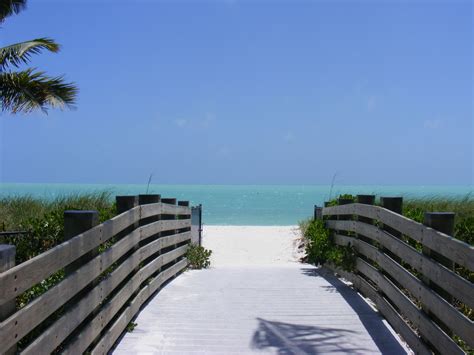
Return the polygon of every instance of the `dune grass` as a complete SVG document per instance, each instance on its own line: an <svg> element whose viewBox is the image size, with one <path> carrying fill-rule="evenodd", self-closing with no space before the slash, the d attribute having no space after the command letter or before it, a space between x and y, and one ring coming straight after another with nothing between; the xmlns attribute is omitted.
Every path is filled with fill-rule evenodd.
<svg viewBox="0 0 474 355"><path fill-rule="evenodd" d="M416 221L422 223L424 219L424 212L454 212L455 214L454 237L472 245L474 244L474 197L470 194L460 198L443 197L439 196L413 199L408 199L404 201L403 210L403 215Z"/></svg>
<svg viewBox="0 0 474 355"><path fill-rule="evenodd" d="M61 196L51 200L40 199L29 196L17 196L0 198L0 230L22 230L28 227L29 222L33 219L40 219L53 212L68 210L98 210L102 221L108 219L110 214L114 211L115 207L110 192L102 191L102 192L82 194L77 194Z"/></svg>
<svg viewBox="0 0 474 355"><path fill-rule="evenodd" d="M16 262L21 263L55 246L63 241L64 229L64 210L98 210L100 222L112 218L116 213L116 209L109 192L97 192L99 193L82 194L61 196L52 200L37 199L30 196L6 197L0 199L0 231L25 231L25 234L0 236L0 243L12 244L16 246Z"/></svg>

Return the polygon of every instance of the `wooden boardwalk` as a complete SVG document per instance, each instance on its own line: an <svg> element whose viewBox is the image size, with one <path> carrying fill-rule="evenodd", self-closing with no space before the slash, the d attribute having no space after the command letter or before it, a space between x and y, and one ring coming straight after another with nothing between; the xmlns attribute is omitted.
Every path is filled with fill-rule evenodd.
<svg viewBox="0 0 474 355"><path fill-rule="evenodd" d="M172 281L150 301L135 321L137 325L134 331L124 335L113 354L242 354L259 353L282 354L318 354L322 353L341 354L405 354L408 350L386 322L353 290L336 278L310 265L294 263L288 263L271 266L223 266L201 271L187 271Z"/></svg>

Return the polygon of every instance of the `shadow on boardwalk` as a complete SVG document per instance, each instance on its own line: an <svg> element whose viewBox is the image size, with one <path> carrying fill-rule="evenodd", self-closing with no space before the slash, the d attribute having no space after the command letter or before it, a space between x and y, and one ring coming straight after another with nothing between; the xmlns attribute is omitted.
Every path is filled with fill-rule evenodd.
<svg viewBox="0 0 474 355"><path fill-rule="evenodd" d="M355 344L350 341L352 331L345 329L312 326L284 323L257 318L259 325L253 336L252 347L259 349L272 348L276 349L277 353L283 355L293 355L328 353L340 353L363 354L371 352L361 344ZM326 292L340 294L354 311L382 354L407 354L405 350L383 322L382 318L353 290L334 276L320 269L308 268L302 268L303 275L323 278L332 286L324 286Z"/></svg>
<svg viewBox="0 0 474 355"><path fill-rule="evenodd" d="M259 349L270 348L276 348L278 354L291 355L314 354L322 352L335 352L356 353L363 354L367 352L367 349L360 347L356 347L341 342L341 337L349 336L352 332L344 329L328 328L293 324L264 320L266 319L257 318L259 322L259 326L253 337L252 342L253 347Z"/></svg>

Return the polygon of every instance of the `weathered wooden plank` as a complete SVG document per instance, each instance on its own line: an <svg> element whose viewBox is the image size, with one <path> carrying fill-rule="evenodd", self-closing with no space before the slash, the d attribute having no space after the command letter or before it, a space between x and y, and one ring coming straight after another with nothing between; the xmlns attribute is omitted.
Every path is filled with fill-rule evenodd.
<svg viewBox="0 0 474 355"><path fill-rule="evenodd" d="M184 245L171 251L167 253L162 255L163 257L163 265L165 265L181 256L185 255L188 247L188 245Z"/></svg>
<svg viewBox="0 0 474 355"><path fill-rule="evenodd" d="M141 219L147 218L153 216L160 215L162 212L162 204L160 202L156 203L144 204L140 206L141 216L140 214Z"/></svg>
<svg viewBox="0 0 474 355"><path fill-rule="evenodd" d="M137 251L128 258L104 280L101 282L82 299L68 311L66 315L59 319L35 340L24 352L34 354L43 351L48 353L56 348L113 290L137 267L142 260L141 256L143 255L141 251L144 247ZM176 258L182 255L186 252L185 246L166 253L155 259L143 268L139 270L137 277L140 283L146 279L163 265Z"/></svg>
<svg viewBox="0 0 474 355"><path fill-rule="evenodd" d="M151 204L141 205L141 219L162 214L190 215L191 211L190 207L174 205L169 204L160 202L161 203L155 203Z"/></svg>
<svg viewBox="0 0 474 355"><path fill-rule="evenodd" d="M359 276L333 267L332 270L338 273L346 279L354 284L355 287L366 297L372 300L381 314L383 315L392 326L402 337L416 354L431 355L432 353L427 347L426 345L417 335L413 330L390 304L365 280Z"/></svg>
<svg viewBox="0 0 474 355"><path fill-rule="evenodd" d="M140 262L139 252L136 252L129 257L105 279L90 291L73 306L60 318L47 329L32 343L24 350L24 354L49 354L65 339L74 331L77 327L104 299L110 293L129 275Z"/></svg>
<svg viewBox="0 0 474 355"><path fill-rule="evenodd" d="M3 272L15 266L16 247L14 245L0 244L0 272ZM16 312L16 302L15 298L11 298L13 299L7 301L0 304L0 321L3 321ZM10 344L4 344L0 339L0 344L3 346L1 351L3 355L9 355L16 354L17 350L17 345L15 341ZM3 329L0 323L0 331Z"/></svg>
<svg viewBox="0 0 474 355"><path fill-rule="evenodd" d="M102 231L103 237L103 242L104 242L117 234L140 220L140 206L135 207L122 213L106 221L101 224L103 232Z"/></svg>
<svg viewBox="0 0 474 355"><path fill-rule="evenodd" d="M396 238L374 226L357 221L341 221L331 220L326 222L328 227L337 230L343 230L352 231L363 235L376 241L396 255L400 257L418 271L422 273L432 281L448 292L456 298L474 309L474 284L465 279L419 252L415 249L401 240Z"/></svg>
<svg viewBox="0 0 474 355"><path fill-rule="evenodd" d="M17 296L33 286L93 249L109 239L114 235L113 232L118 231L135 222L138 217L138 209L133 209L117 216L105 224L101 224L43 253L0 274L0 303Z"/></svg>
<svg viewBox="0 0 474 355"><path fill-rule="evenodd" d="M120 290L100 311L94 318L66 348L64 353L71 354L81 353L85 351L90 344L94 341L104 328L114 317L117 313L140 286L147 277L148 276L143 274L143 268L129 280ZM155 263L155 271L161 266L162 262L158 263ZM164 278L160 273L154 280ZM161 256L154 261L161 261L162 257Z"/></svg>
<svg viewBox="0 0 474 355"><path fill-rule="evenodd" d="M329 207L323 209L323 215L354 214L361 216L379 220L381 222L421 243L430 249L450 259L456 263L467 268L474 272L474 247L462 241L435 230L413 220L378 206L373 206L355 203L350 205L346 205Z"/></svg>
<svg viewBox="0 0 474 355"><path fill-rule="evenodd" d="M116 341L139 310L143 303L158 290L164 282L184 269L187 265L187 260L183 259L158 275L157 277L152 280L150 284L144 287L119 317L106 332L92 351L92 354L107 354Z"/></svg>
<svg viewBox="0 0 474 355"><path fill-rule="evenodd" d="M184 219L182 220L161 220L145 225L141 227L142 241L153 235L165 231L186 228L191 226L191 219Z"/></svg>
<svg viewBox="0 0 474 355"><path fill-rule="evenodd" d="M69 276L8 318L0 324L0 344L12 344L19 341L34 328L96 278L122 256L130 250L139 242L140 238L139 230L135 230L103 253L96 257Z"/></svg>
<svg viewBox="0 0 474 355"><path fill-rule="evenodd" d="M462 339L470 346L474 347L474 322L467 318L448 302L441 297L435 292L429 288L420 280L388 256L382 253L376 248L364 242L364 241L341 235L335 235L335 243L342 245L352 244L359 253L377 262L377 264L422 303L424 307L431 312L444 323L457 335Z"/></svg>
<svg viewBox="0 0 474 355"><path fill-rule="evenodd" d="M164 203L162 205L162 214L181 215L190 215L191 211L190 207L176 205Z"/></svg>
<svg viewBox="0 0 474 355"><path fill-rule="evenodd" d="M358 257L356 265L357 270L376 283L383 293L400 309L404 316L408 318L419 330L422 335L442 354L465 354L460 347L445 333L423 312L388 279L376 269Z"/></svg>
<svg viewBox="0 0 474 355"><path fill-rule="evenodd" d="M148 244L141 248L142 257L141 255L142 260L144 260L156 253L162 249L168 247L172 245L178 244L191 238L191 232L184 232L164 237L160 237L160 238Z"/></svg>
<svg viewBox="0 0 474 355"><path fill-rule="evenodd" d="M191 232L189 231L185 231L187 232L182 232L174 235L163 237L161 239L163 244L162 247L165 248L175 244L178 244L191 239Z"/></svg>

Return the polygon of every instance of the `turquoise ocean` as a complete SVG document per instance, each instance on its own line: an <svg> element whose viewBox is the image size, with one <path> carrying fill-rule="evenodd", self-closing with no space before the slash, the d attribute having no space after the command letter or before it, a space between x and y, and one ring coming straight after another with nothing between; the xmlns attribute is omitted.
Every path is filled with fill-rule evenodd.
<svg viewBox="0 0 474 355"><path fill-rule="evenodd" d="M312 216L314 205L322 206L323 202L342 193L361 194L373 194L379 196L428 197L438 196L463 197L473 192L473 185L457 186L385 186L367 185L345 186L311 185L149 185L148 193L157 193L164 197L175 197L179 200L189 200L192 205L203 204L203 223L209 225L295 225L301 220ZM0 183L0 197L28 195L34 197L51 199L64 195L107 191L113 195L134 195L143 194L147 192L147 185L105 184L34 184Z"/></svg>

